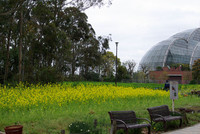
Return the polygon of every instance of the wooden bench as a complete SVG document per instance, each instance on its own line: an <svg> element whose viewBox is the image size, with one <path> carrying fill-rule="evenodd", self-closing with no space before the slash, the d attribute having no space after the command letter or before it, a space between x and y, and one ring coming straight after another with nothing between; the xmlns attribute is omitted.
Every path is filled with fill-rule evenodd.
<svg viewBox="0 0 200 134"><path fill-rule="evenodd" d="M110 116L112 128L111 133L114 134L115 132L115 130L123 129L124 130L126 134L128 134L128 130L130 129L143 128L147 127L148 129L148 134L150 134L151 128L150 121L148 119L142 118L137 118L135 112L133 111L112 111L108 112ZM146 124L139 124L138 120L144 120L149 122Z"/></svg>
<svg viewBox="0 0 200 134"><path fill-rule="evenodd" d="M166 122L176 120L180 120L180 124L179 127L181 127L182 123L182 116L172 116L173 114L177 114L181 115L179 113L175 112L173 112L169 111L169 109L167 105L161 105L163 106L152 107L147 109L149 113L151 121L151 126L152 125L153 125L152 123L155 122L154 126L156 123L161 122L163 122L164 129L166 132L167 128Z"/></svg>

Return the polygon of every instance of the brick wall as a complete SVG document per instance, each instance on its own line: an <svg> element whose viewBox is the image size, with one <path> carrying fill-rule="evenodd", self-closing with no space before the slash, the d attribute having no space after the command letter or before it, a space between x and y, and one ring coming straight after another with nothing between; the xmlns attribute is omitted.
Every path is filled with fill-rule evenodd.
<svg viewBox="0 0 200 134"><path fill-rule="evenodd" d="M158 83L165 83L166 80L176 80L181 84L188 84L192 79L192 71L181 71L181 68L180 67L176 69L174 68L169 69L168 67L163 67L163 71L150 71L149 76L150 80L155 81Z"/></svg>

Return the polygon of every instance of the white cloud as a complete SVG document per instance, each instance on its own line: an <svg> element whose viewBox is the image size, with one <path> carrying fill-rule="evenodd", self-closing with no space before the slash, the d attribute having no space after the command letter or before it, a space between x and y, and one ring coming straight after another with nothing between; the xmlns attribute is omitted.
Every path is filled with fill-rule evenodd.
<svg viewBox="0 0 200 134"><path fill-rule="evenodd" d="M141 59L148 50L157 43L168 38L174 34L185 30L195 28L200 26L200 16L199 18L200 10L199 6L200 2L199 0L144 0L113 0L113 4L109 7L95 8L91 8L86 11L86 13L88 16L89 24L90 22L98 35L107 35L112 34L113 41L110 45L111 50L115 55L115 42L118 41L119 43L118 57L123 61L132 59L139 63Z"/></svg>

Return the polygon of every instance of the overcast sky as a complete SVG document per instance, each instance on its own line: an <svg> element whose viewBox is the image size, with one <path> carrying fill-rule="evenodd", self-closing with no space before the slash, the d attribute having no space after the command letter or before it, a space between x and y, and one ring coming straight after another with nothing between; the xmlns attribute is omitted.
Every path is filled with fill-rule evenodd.
<svg viewBox="0 0 200 134"><path fill-rule="evenodd" d="M110 44L110 49L115 55L116 47L115 42L119 42L118 49L118 56L121 60L123 62L127 60L134 60L138 64L144 55L151 47L155 45L159 42L168 38L174 34L189 29L200 27L200 0L113 0L111 7L91 8L86 11L88 18L89 23L92 25L96 32L97 36L102 35L107 35L111 34L113 40Z"/></svg>

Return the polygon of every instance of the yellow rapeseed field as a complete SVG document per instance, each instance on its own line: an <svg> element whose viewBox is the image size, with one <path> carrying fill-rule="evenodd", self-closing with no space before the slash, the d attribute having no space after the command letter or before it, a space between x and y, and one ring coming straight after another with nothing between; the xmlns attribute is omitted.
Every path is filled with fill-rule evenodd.
<svg viewBox="0 0 200 134"><path fill-rule="evenodd" d="M61 106L64 104L76 101L86 103L90 101L91 100L94 102L100 103L110 99L122 98L139 97L169 97L169 92L168 92L161 90L157 90L142 88L122 87L116 87L112 85L94 85L90 84L86 85L81 84L76 86L73 86L69 84L59 84L33 85L25 86L24 84L20 83L18 86L14 87L0 87L0 109L5 109L12 110L16 108L25 108L41 106L47 106L52 104L55 105L55 104Z"/></svg>

